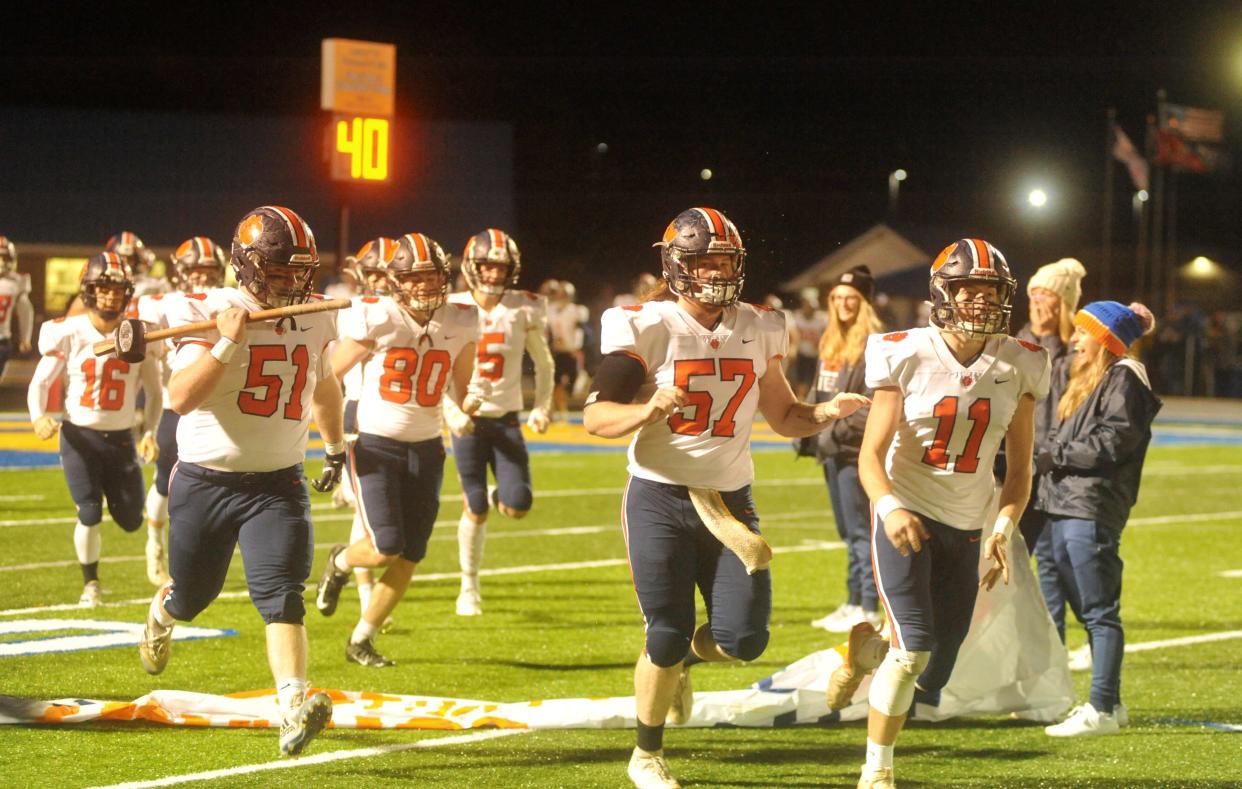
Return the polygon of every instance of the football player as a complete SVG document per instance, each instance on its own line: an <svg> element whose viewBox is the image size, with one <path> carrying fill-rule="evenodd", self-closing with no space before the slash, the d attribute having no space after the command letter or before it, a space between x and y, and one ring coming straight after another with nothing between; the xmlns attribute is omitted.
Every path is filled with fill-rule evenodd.
<svg viewBox="0 0 1242 789"><path fill-rule="evenodd" d="M145 549L148 579L154 586L163 586L168 580L164 534L167 512L168 484L171 472L178 458L176 436L179 415L171 409L167 386L171 375L170 354L175 351L175 342L169 340L147 349L159 360L165 408L161 415L155 436L159 451L155 475L146 497L145 507L148 539ZM196 236L182 242L177 248L170 265L169 278L175 290L168 293L156 292L137 297L137 316L151 329L168 328L168 311L173 304L191 294L204 294L224 285L225 261L223 249L209 237Z"/></svg>
<svg viewBox="0 0 1242 789"><path fill-rule="evenodd" d="M343 317L342 339L333 356L333 371L340 377L362 363L366 368L358 413L358 438L351 450L350 473L364 534L350 544L333 547L317 589L317 607L324 616L332 616L351 568L387 567L346 645L346 659L364 666L385 667L394 663L376 651L373 639L405 593L417 564L423 559L438 511L444 461L441 402L451 378L450 396L468 415L479 401L461 405L473 373L479 311L472 304L446 304L450 275L447 258L439 244L421 233L404 234L387 272L394 298L366 297Z"/></svg>
<svg viewBox="0 0 1242 789"><path fill-rule="evenodd" d="M19 325L17 348L18 353L25 354L30 350L33 330L34 310L29 298L31 288L29 275L18 272L17 250L13 242L5 236L0 236L0 378L2 378L8 359L13 350L13 329L14 315Z"/></svg>
<svg viewBox="0 0 1242 789"><path fill-rule="evenodd" d="M135 298L150 294L168 292L172 289L169 279L153 276L152 270L156 261L155 255L133 231L122 231L108 238L104 250L114 252L121 256L129 266L134 278Z"/></svg>
<svg viewBox="0 0 1242 789"><path fill-rule="evenodd" d="M590 319L589 311L586 306L575 303L576 288L571 282L550 280L548 284L548 319L554 363L554 376L555 386L553 396L555 412L562 422L568 422L568 406L571 394L579 373L584 367L584 326Z"/></svg>
<svg viewBox="0 0 1242 789"><path fill-rule="evenodd" d="M345 463L341 390L324 352L336 335L336 313L320 312L247 325L248 312L308 302L319 258L311 229L297 213L282 206L263 206L246 213L233 233L231 263L239 285L181 299L167 315L171 327L214 318L216 329L179 338L168 389L172 408L182 416L177 429L179 460L169 483L169 569L173 580L153 596L138 654L147 673L160 674L168 663L175 621L191 621L215 599L223 586L235 547L240 546L250 598L266 623L267 658L275 681L281 715L279 749L283 755L298 755L331 718L331 699L323 692L307 698L307 645L303 583L310 573L313 549L310 503L302 470L312 414L325 441L326 459L315 489L326 493L339 482Z"/></svg>
<svg viewBox="0 0 1242 789"><path fill-rule="evenodd" d="M724 546L699 513L695 490L704 490L717 507L754 535L760 530L752 495L751 426L757 409L777 433L788 436L810 436L869 402L863 396L847 393L815 406L796 400L780 364L787 344L783 313L738 301L745 277L745 250L736 226L717 209L695 208L680 213L668 226L660 243L664 284L649 302L607 309L602 318L602 360L584 411L584 423L589 433L614 439L637 431L629 447L629 482L624 493L622 519L631 571L645 624L645 644L635 668L637 742L627 773L636 786L655 789L679 786L663 757L664 723L683 724L690 718L693 700L689 667L700 662L752 661L762 654L768 642L771 601L770 571L750 572L739 555ZM695 629L695 586L706 605L708 621Z"/></svg>
<svg viewBox="0 0 1242 789"><path fill-rule="evenodd" d="M465 503L458 528L461 589L455 604L457 615L480 615L482 608L478 574L482 560L489 507L494 506L511 519L524 517L532 506L533 498L529 460L518 416L523 404L521 384L523 350L531 355L535 371L535 401L526 425L541 434L549 427L554 363L546 340L547 300L533 293L516 289L522 263L517 243L501 230L489 229L473 236L466 245L461 268L470 290L448 296L450 303L476 305L480 320L475 377L488 381L491 387L476 415L465 415L450 397L443 401ZM496 487L489 490L487 476L489 465L495 475Z"/></svg>
<svg viewBox="0 0 1242 789"><path fill-rule="evenodd" d="M935 259L930 270L931 326L870 337L865 355L866 385L876 391L860 450L859 474L873 511L872 556L877 588L892 630L890 647L870 686L867 753L859 787L887 787L893 785L893 747L913 701L937 705L971 621L978 588L991 589L999 577L1009 582L1009 541L1030 495L1034 403L1048 394L1049 364L1045 349L1007 336L1015 283L1003 254L986 241L970 238L951 243ZM991 471L1003 437L1008 463L995 524L984 523L995 493ZM854 684L865 674L847 661L830 682L830 690L847 673ZM988 525L993 526L983 545L984 558L994 563L981 580L978 574L980 544Z"/></svg>
<svg viewBox="0 0 1242 789"><path fill-rule="evenodd" d="M156 425L162 405L158 362L152 358L135 365L111 356L95 357L93 343L110 338L132 297L133 283L126 265L117 254L106 252L91 257L81 273L79 295L86 312L45 322L38 337L41 357L28 388L28 408L37 437L46 441L60 431L60 458L78 517L73 540L85 584L78 603L87 608L101 604L98 564L101 551L100 525L104 500L115 522L128 533L140 528L143 518L143 476L136 456L133 431L138 388L146 392L147 425ZM60 425L48 410L48 392L64 372L69 376L64 400L67 417ZM154 460L158 449L150 432L139 441L138 449L145 463Z"/></svg>

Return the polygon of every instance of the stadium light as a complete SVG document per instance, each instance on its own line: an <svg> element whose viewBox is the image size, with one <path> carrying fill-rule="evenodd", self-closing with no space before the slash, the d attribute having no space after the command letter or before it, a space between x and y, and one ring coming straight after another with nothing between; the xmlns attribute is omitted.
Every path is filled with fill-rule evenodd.
<svg viewBox="0 0 1242 789"><path fill-rule="evenodd" d="M1028 193L1027 200L1029 205L1037 209L1043 208L1047 204L1048 196L1046 192L1040 188L1035 188Z"/></svg>
<svg viewBox="0 0 1242 789"><path fill-rule="evenodd" d="M888 180L888 211L890 216L895 217L897 213L899 191L900 183L907 179L908 175L906 170L899 168L889 173Z"/></svg>
<svg viewBox="0 0 1242 789"><path fill-rule="evenodd" d="M596 152L602 155L608 153L609 149L608 143L603 142L599 142L596 147Z"/></svg>
<svg viewBox="0 0 1242 789"><path fill-rule="evenodd" d="M709 181L713 177L713 173L711 169L707 168L703 168L699 174L700 179L704 181Z"/></svg>

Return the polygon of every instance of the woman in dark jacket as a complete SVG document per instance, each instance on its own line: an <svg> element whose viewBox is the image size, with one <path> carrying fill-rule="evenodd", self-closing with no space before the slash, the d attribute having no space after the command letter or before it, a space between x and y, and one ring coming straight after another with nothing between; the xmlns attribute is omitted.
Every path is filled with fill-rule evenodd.
<svg viewBox="0 0 1242 789"><path fill-rule="evenodd" d="M838 420L819 435L815 451L817 461L823 465L838 534L847 547L847 600L835 610L810 624L832 632L847 632L856 624L866 621L878 629L883 621L878 609L878 596L871 565L870 538L870 504L858 477L858 456L869 408L863 408L846 418ZM829 324L821 338L812 402L826 402L844 391L870 396L871 390L866 387L864 355L867 337L883 329L871 303L874 293L874 281L867 266L858 266L840 276L828 294Z"/></svg>
<svg viewBox="0 0 1242 789"><path fill-rule="evenodd" d="M1144 365L1125 355L1134 342L1154 327L1154 319L1146 306L1105 301L1089 304L1075 316L1074 355L1064 391L1056 405L1055 419L1038 450L1036 465L1041 472L1036 507L1047 515L1060 592L1087 630L1093 658L1093 674L1089 702L1074 708L1064 722L1045 728L1048 735L1063 737L1117 733L1128 717L1120 698L1120 672L1124 649L1124 633L1119 612L1123 563L1119 555L1120 536L1136 499L1153 420L1162 403L1151 391ZM1064 611L1057 625L1064 632Z"/></svg>

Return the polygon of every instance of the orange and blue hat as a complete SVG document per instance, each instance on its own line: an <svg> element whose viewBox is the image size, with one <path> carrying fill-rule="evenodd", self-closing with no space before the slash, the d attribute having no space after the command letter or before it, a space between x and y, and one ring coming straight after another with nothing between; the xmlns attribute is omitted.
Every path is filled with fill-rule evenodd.
<svg viewBox="0 0 1242 789"><path fill-rule="evenodd" d="M1135 342L1154 327L1154 319L1149 309L1139 303L1134 303L1129 306L1113 301L1097 301L1084 306L1075 316L1074 323L1091 335L1111 352L1122 357Z"/></svg>

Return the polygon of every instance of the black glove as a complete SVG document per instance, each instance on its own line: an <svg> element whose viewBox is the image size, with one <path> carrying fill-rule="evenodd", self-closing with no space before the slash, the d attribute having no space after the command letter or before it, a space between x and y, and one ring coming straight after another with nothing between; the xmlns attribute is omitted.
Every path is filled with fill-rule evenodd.
<svg viewBox="0 0 1242 789"><path fill-rule="evenodd" d="M1051 452L1044 450L1039 452L1035 459L1035 472L1036 476L1043 476L1052 470L1055 464Z"/></svg>
<svg viewBox="0 0 1242 789"><path fill-rule="evenodd" d="M345 452L337 454L330 454L326 455L320 479L311 481L312 486L317 492L324 493L332 491L340 482L342 478L347 456Z"/></svg>

